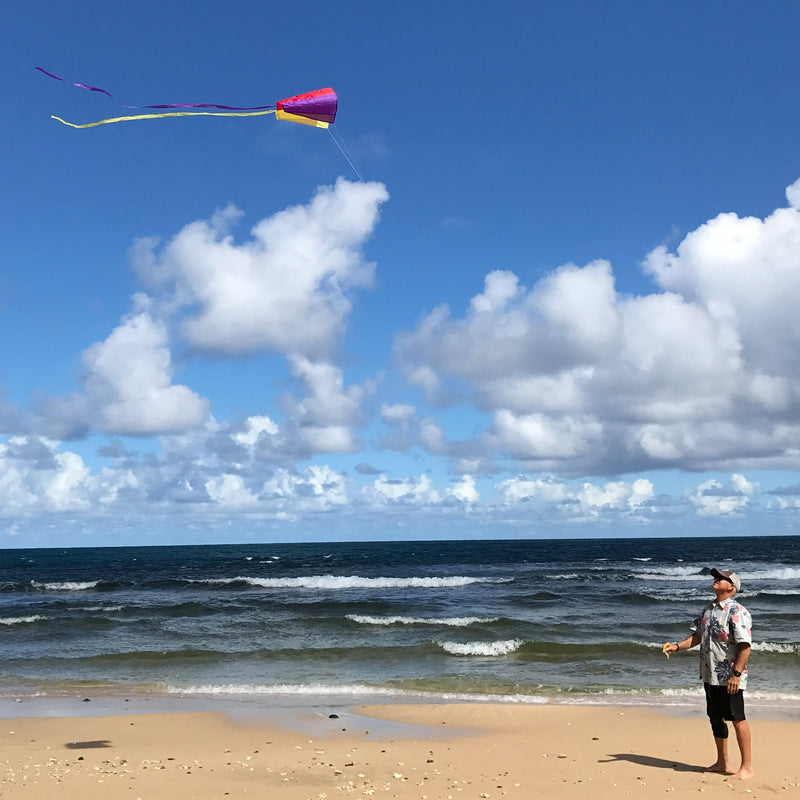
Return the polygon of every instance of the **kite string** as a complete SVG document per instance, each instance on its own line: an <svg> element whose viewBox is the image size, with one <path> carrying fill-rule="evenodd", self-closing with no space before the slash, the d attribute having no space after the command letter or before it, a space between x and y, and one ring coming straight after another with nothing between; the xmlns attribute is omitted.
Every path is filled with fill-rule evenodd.
<svg viewBox="0 0 800 800"><path fill-rule="evenodd" d="M347 146L341 136L334 133L333 129L331 126L328 131L341 153L355 173L361 183L365 183L364 179L350 155Z"/></svg>

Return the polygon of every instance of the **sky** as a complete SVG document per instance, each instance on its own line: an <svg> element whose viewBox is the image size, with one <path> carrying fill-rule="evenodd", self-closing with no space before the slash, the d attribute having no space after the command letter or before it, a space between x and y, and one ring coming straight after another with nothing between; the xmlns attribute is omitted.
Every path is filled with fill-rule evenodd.
<svg viewBox="0 0 800 800"><path fill-rule="evenodd" d="M797 534L800 499L800 88L796 75L800 4L779 2L449 2L153 2L29 0L0 11L0 59L4 68L0 216L0 548L221 542ZM119 106L196 102L255 107L326 86L337 90L340 111L330 132L264 117L141 120L77 131L50 118L83 123L133 112ZM76 88L72 82L103 88L113 96Z"/></svg>

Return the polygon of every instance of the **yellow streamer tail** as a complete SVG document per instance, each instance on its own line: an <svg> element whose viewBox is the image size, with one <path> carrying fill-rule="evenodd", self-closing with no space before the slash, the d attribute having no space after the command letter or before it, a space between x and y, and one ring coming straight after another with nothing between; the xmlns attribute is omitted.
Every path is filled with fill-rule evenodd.
<svg viewBox="0 0 800 800"><path fill-rule="evenodd" d="M84 124L74 124L54 115L50 117L65 125L78 129L92 128L97 126L121 122L139 120L156 119L172 117L201 116L240 117L246 117L261 116L276 113L275 109L263 111L251 112L174 112L154 114L143 114L111 118ZM288 115L284 118L296 117L293 121L302 121L306 124L310 124L320 127L328 127L328 123L321 123L311 120L305 120L294 115Z"/></svg>

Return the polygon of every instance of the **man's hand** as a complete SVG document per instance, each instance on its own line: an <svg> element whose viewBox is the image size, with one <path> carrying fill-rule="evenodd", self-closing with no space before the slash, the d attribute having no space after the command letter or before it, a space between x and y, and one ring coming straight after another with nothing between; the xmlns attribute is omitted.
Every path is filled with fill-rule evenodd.
<svg viewBox="0 0 800 800"><path fill-rule="evenodd" d="M735 694L739 691L740 687L740 677L734 676L736 675L731 675L728 680L727 684L728 694Z"/></svg>

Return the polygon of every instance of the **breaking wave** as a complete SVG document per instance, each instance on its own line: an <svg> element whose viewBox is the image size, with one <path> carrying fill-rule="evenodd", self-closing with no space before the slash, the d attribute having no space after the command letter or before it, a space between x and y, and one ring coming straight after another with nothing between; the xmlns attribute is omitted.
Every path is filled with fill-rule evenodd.
<svg viewBox="0 0 800 800"><path fill-rule="evenodd" d="M525 643L520 639L511 639L492 642L474 643L439 642L437 644L448 653L455 655L492 657L493 656L507 655L516 651Z"/></svg>
<svg viewBox="0 0 800 800"><path fill-rule="evenodd" d="M355 614L347 614L346 618L359 624L387 626L396 624L405 625L439 625L457 627L465 627L475 624L482 623L486 624L498 621L500 617L455 617L443 618L399 616L387 616L383 617Z"/></svg>

